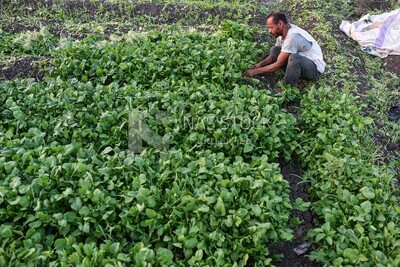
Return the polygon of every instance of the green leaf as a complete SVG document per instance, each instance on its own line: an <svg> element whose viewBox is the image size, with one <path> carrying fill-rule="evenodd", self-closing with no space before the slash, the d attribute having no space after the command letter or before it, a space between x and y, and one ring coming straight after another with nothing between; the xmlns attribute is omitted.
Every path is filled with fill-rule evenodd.
<svg viewBox="0 0 400 267"><path fill-rule="evenodd" d="M223 198L218 197L217 203L216 204L214 208L215 212L216 210L217 215L221 216L225 216L226 212L224 203L222 199Z"/></svg>
<svg viewBox="0 0 400 267"><path fill-rule="evenodd" d="M123 70L128 69L130 66L131 65L125 62L121 62L123 63L120 63L119 67Z"/></svg>
<svg viewBox="0 0 400 267"><path fill-rule="evenodd" d="M262 211L259 205L252 205L251 208L253 212L253 214L257 217L259 217L261 215Z"/></svg>
<svg viewBox="0 0 400 267"><path fill-rule="evenodd" d="M200 249L195 252L195 256L194 257L199 261L203 259L203 250Z"/></svg>
<svg viewBox="0 0 400 267"><path fill-rule="evenodd" d="M10 183L10 187L13 189L17 189L21 184L21 178L17 176L18 177L14 177Z"/></svg>
<svg viewBox="0 0 400 267"><path fill-rule="evenodd" d="M157 202L154 196L150 196L146 199L146 203L148 207L153 208L157 205Z"/></svg>
<svg viewBox="0 0 400 267"><path fill-rule="evenodd" d="M156 218L158 214L157 213L157 212L151 209L147 208L146 211L146 216L149 218Z"/></svg>
<svg viewBox="0 0 400 267"><path fill-rule="evenodd" d="M368 256L367 258L364 254L360 254L358 257L358 260L362 262L365 262L369 261Z"/></svg>
<svg viewBox="0 0 400 267"><path fill-rule="evenodd" d="M355 229L361 234L365 233L364 232L364 229L361 225L357 223L355 226Z"/></svg>
<svg viewBox="0 0 400 267"><path fill-rule="evenodd" d="M5 225L3 224L0 228L0 236L5 239L7 239L12 237L12 233L11 226L9 225Z"/></svg>
<svg viewBox="0 0 400 267"><path fill-rule="evenodd" d="M363 210L367 213L370 213L372 209L372 205L370 201L366 201L362 203L360 204L362 205L360 205Z"/></svg>
<svg viewBox="0 0 400 267"><path fill-rule="evenodd" d="M229 215L227 218L227 219L224 220L224 222L227 227L231 227L233 224L232 216Z"/></svg>
<svg viewBox="0 0 400 267"><path fill-rule="evenodd" d="M39 243L41 239L41 234L40 232L36 232L32 234L29 238L35 243Z"/></svg>
<svg viewBox="0 0 400 267"><path fill-rule="evenodd" d="M216 261L217 265L220 266L224 266L226 262L225 257L224 251L222 249L218 249L215 253L214 255L217 256Z"/></svg>
<svg viewBox="0 0 400 267"><path fill-rule="evenodd" d="M19 197L18 195L14 200L10 200L9 203L11 205L15 205L19 204L19 203L21 199L20 195Z"/></svg>
<svg viewBox="0 0 400 267"><path fill-rule="evenodd" d="M348 259L353 260L359 259L358 258L358 250L349 248L346 248L343 252L343 256Z"/></svg>
<svg viewBox="0 0 400 267"><path fill-rule="evenodd" d="M0 255L0 266L7 266L6 261L3 255Z"/></svg>
<svg viewBox="0 0 400 267"><path fill-rule="evenodd" d="M65 146L65 148L64 155L68 155L72 153L75 149L76 148L76 144L69 144Z"/></svg>
<svg viewBox="0 0 400 267"><path fill-rule="evenodd" d="M156 252L156 256L158 260L161 264L165 264L168 265L173 263L173 260L174 256L172 251L166 248L161 247L159 248L158 248Z"/></svg>
<svg viewBox="0 0 400 267"><path fill-rule="evenodd" d="M325 236L325 233L321 233L317 235L315 239L316 242L318 242L324 238L325 238L326 234Z"/></svg>
<svg viewBox="0 0 400 267"><path fill-rule="evenodd" d="M344 259L342 257L338 257L340 258L337 258L333 260L333 266L342 266L342 263Z"/></svg>
<svg viewBox="0 0 400 267"><path fill-rule="evenodd" d="M74 212L66 212L64 215L65 220L69 222L73 222L77 220L75 219L79 218L76 216Z"/></svg>
<svg viewBox="0 0 400 267"><path fill-rule="evenodd" d="M72 200L71 207L72 209L77 211L78 210L82 207L82 202L80 197L76 197Z"/></svg>
<svg viewBox="0 0 400 267"><path fill-rule="evenodd" d="M104 72L104 70L100 68L96 70L96 73L98 76L102 76Z"/></svg>
<svg viewBox="0 0 400 267"><path fill-rule="evenodd" d="M112 254L117 254L119 250L120 243L118 242L113 243L110 247L109 250Z"/></svg>
<svg viewBox="0 0 400 267"><path fill-rule="evenodd" d="M82 228L82 232L87 233L91 232L90 231L90 224L87 222L83 224Z"/></svg>
<svg viewBox="0 0 400 267"><path fill-rule="evenodd" d="M196 247L198 243L198 240L195 238L190 238L192 239L188 239L185 243L184 246L187 248L192 249Z"/></svg>
<svg viewBox="0 0 400 267"><path fill-rule="evenodd" d="M13 128L10 128L4 135L7 139L11 139L12 138L14 134L13 133Z"/></svg>
<svg viewBox="0 0 400 267"><path fill-rule="evenodd" d="M79 210L79 214L83 216L87 216L91 214L91 210L86 206L84 206Z"/></svg>
<svg viewBox="0 0 400 267"><path fill-rule="evenodd" d="M104 194L100 189L96 188L93 193L94 198L95 197L97 201L101 201L103 199L104 195Z"/></svg>
<svg viewBox="0 0 400 267"><path fill-rule="evenodd" d="M108 154L113 151L113 148L111 147L106 147L102 152L102 154Z"/></svg>
<svg viewBox="0 0 400 267"><path fill-rule="evenodd" d="M85 245L84 243L83 249L86 255L89 256L93 255L94 250L94 246L96 246L92 243L86 243Z"/></svg>
<svg viewBox="0 0 400 267"><path fill-rule="evenodd" d="M309 202L305 202L300 198L296 198L295 203L295 208L301 211L306 211L311 205L311 203Z"/></svg>
<svg viewBox="0 0 400 267"><path fill-rule="evenodd" d="M197 211L201 212L208 213L210 209L207 205L204 204L200 206L197 210Z"/></svg>
<svg viewBox="0 0 400 267"><path fill-rule="evenodd" d="M248 153L252 151L253 151L254 147L254 145L250 143L246 142L245 146L244 147L244 153Z"/></svg>
<svg viewBox="0 0 400 267"><path fill-rule="evenodd" d="M62 250L66 248L67 246L67 239L65 238L59 238L61 239L57 239L54 244L55 249L58 250Z"/></svg>
<svg viewBox="0 0 400 267"><path fill-rule="evenodd" d="M375 198L375 194L372 189L366 188L368 187L364 187L360 189L361 192L364 197L368 199L371 199Z"/></svg>
<svg viewBox="0 0 400 267"><path fill-rule="evenodd" d="M280 237L284 240L288 241L292 240L294 236L293 235L292 233L283 231L280 233Z"/></svg>

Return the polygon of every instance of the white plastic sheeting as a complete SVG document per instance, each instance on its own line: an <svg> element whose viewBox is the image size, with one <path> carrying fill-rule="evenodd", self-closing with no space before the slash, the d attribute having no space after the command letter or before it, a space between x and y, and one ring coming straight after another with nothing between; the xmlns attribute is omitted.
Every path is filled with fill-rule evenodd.
<svg viewBox="0 0 400 267"><path fill-rule="evenodd" d="M400 55L400 8L392 11L377 15L370 15L368 14L362 17L357 21L351 23L348 21L342 21L340 28L346 35L358 42L361 46L361 49L366 52L379 57L384 58L390 55Z"/></svg>

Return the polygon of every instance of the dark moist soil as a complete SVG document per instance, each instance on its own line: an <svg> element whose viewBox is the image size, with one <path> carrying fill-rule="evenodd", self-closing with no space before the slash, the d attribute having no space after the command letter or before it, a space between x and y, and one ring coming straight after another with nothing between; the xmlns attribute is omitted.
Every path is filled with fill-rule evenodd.
<svg viewBox="0 0 400 267"><path fill-rule="evenodd" d="M395 55L393 56L389 56L384 59L384 63L386 67L387 70L391 72L400 76L400 55Z"/></svg>
<svg viewBox="0 0 400 267"><path fill-rule="evenodd" d="M41 65L43 62L48 60L40 57L28 56L14 61L8 65L0 64L0 81L5 80L11 80L15 78L34 78L39 81L44 78L45 73L41 71Z"/></svg>
<svg viewBox="0 0 400 267"><path fill-rule="evenodd" d="M274 246L269 248L272 255L283 254L283 260L274 262L272 263L278 267L318 267L323 265L319 263L311 261L308 257L311 251L317 248L312 244L305 253L298 255L294 249L307 242L306 237L308 231L315 228L317 226L317 222L314 216L310 210L305 211L293 210L291 214L291 218L297 218L300 220L300 224L295 227L294 232L295 240L291 242L283 242L279 244L274 244ZM295 160L289 163L281 159L278 160L281 167L281 172L283 176L289 183L291 188L290 199L293 203L298 198L299 198L306 202L310 201L308 193L308 187L306 183L302 182L301 177L301 170L299 162Z"/></svg>
<svg viewBox="0 0 400 267"><path fill-rule="evenodd" d="M53 15L60 7L67 12L75 14L82 14L81 23L89 22L95 20L100 16L109 16L111 13L113 17L131 24L127 27L120 29L121 33L134 29L138 29L142 26L136 22L137 25L132 25L132 19L138 16L143 16L151 19L156 24L173 24L179 21L184 25L191 26L195 26L206 23L209 19L211 21L216 18L223 20L229 19L234 20L240 15L237 10L228 8L212 7L207 9L179 4L137 3L133 5L131 3L125 4L121 3L117 4L106 2L108 1L99 2L68 0L61 2L57 2L57 7L53 5L53 0L42 0L36 1L22 0L17 4L26 6L26 11L27 15L34 15L43 7L48 8ZM18 33L28 31L39 31L42 26L50 26L50 33L56 35L65 32L68 34L68 29L64 29L63 21L55 19L41 19L34 25L29 25L17 18L15 18L1 26L7 33ZM248 24L252 25L264 23L265 15L255 12L251 16ZM106 29L106 33L112 32L112 29ZM81 38L85 38L85 33L82 34ZM4 1L0 0L0 4Z"/></svg>

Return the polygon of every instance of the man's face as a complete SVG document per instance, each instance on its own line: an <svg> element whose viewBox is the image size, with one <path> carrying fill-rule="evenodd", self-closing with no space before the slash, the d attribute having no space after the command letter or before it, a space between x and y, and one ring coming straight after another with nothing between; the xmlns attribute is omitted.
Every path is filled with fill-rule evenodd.
<svg viewBox="0 0 400 267"><path fill-rule="evenodd" d="M269 33L275 37L275 38L281 36L282 36L282 25L283 25L282 21L278 21L278 23L276 24L274 24L273 19L272 17L267 19L267 26L269 30Z"/></svg>

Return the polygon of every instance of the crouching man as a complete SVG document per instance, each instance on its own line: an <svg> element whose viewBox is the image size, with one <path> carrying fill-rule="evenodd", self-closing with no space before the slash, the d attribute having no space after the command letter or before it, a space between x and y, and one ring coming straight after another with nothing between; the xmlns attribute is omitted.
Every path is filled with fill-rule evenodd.
<svg viewBox="0 0 400 267"><path fill-rule="evenodd" d="M261 74L271 73L281 69L285 69L284 82L295 86L301 77L311 80L317 80L324 71L326 65L323 59L322 50L314 38L306 31L295 25L288 23L287 19L284 13L278 12L273 12L267 16L266 23L270 33L276 38L276 45L271 48L267 57L261 62L256 64L244 73L245 76L250 77Z"/></svg>

